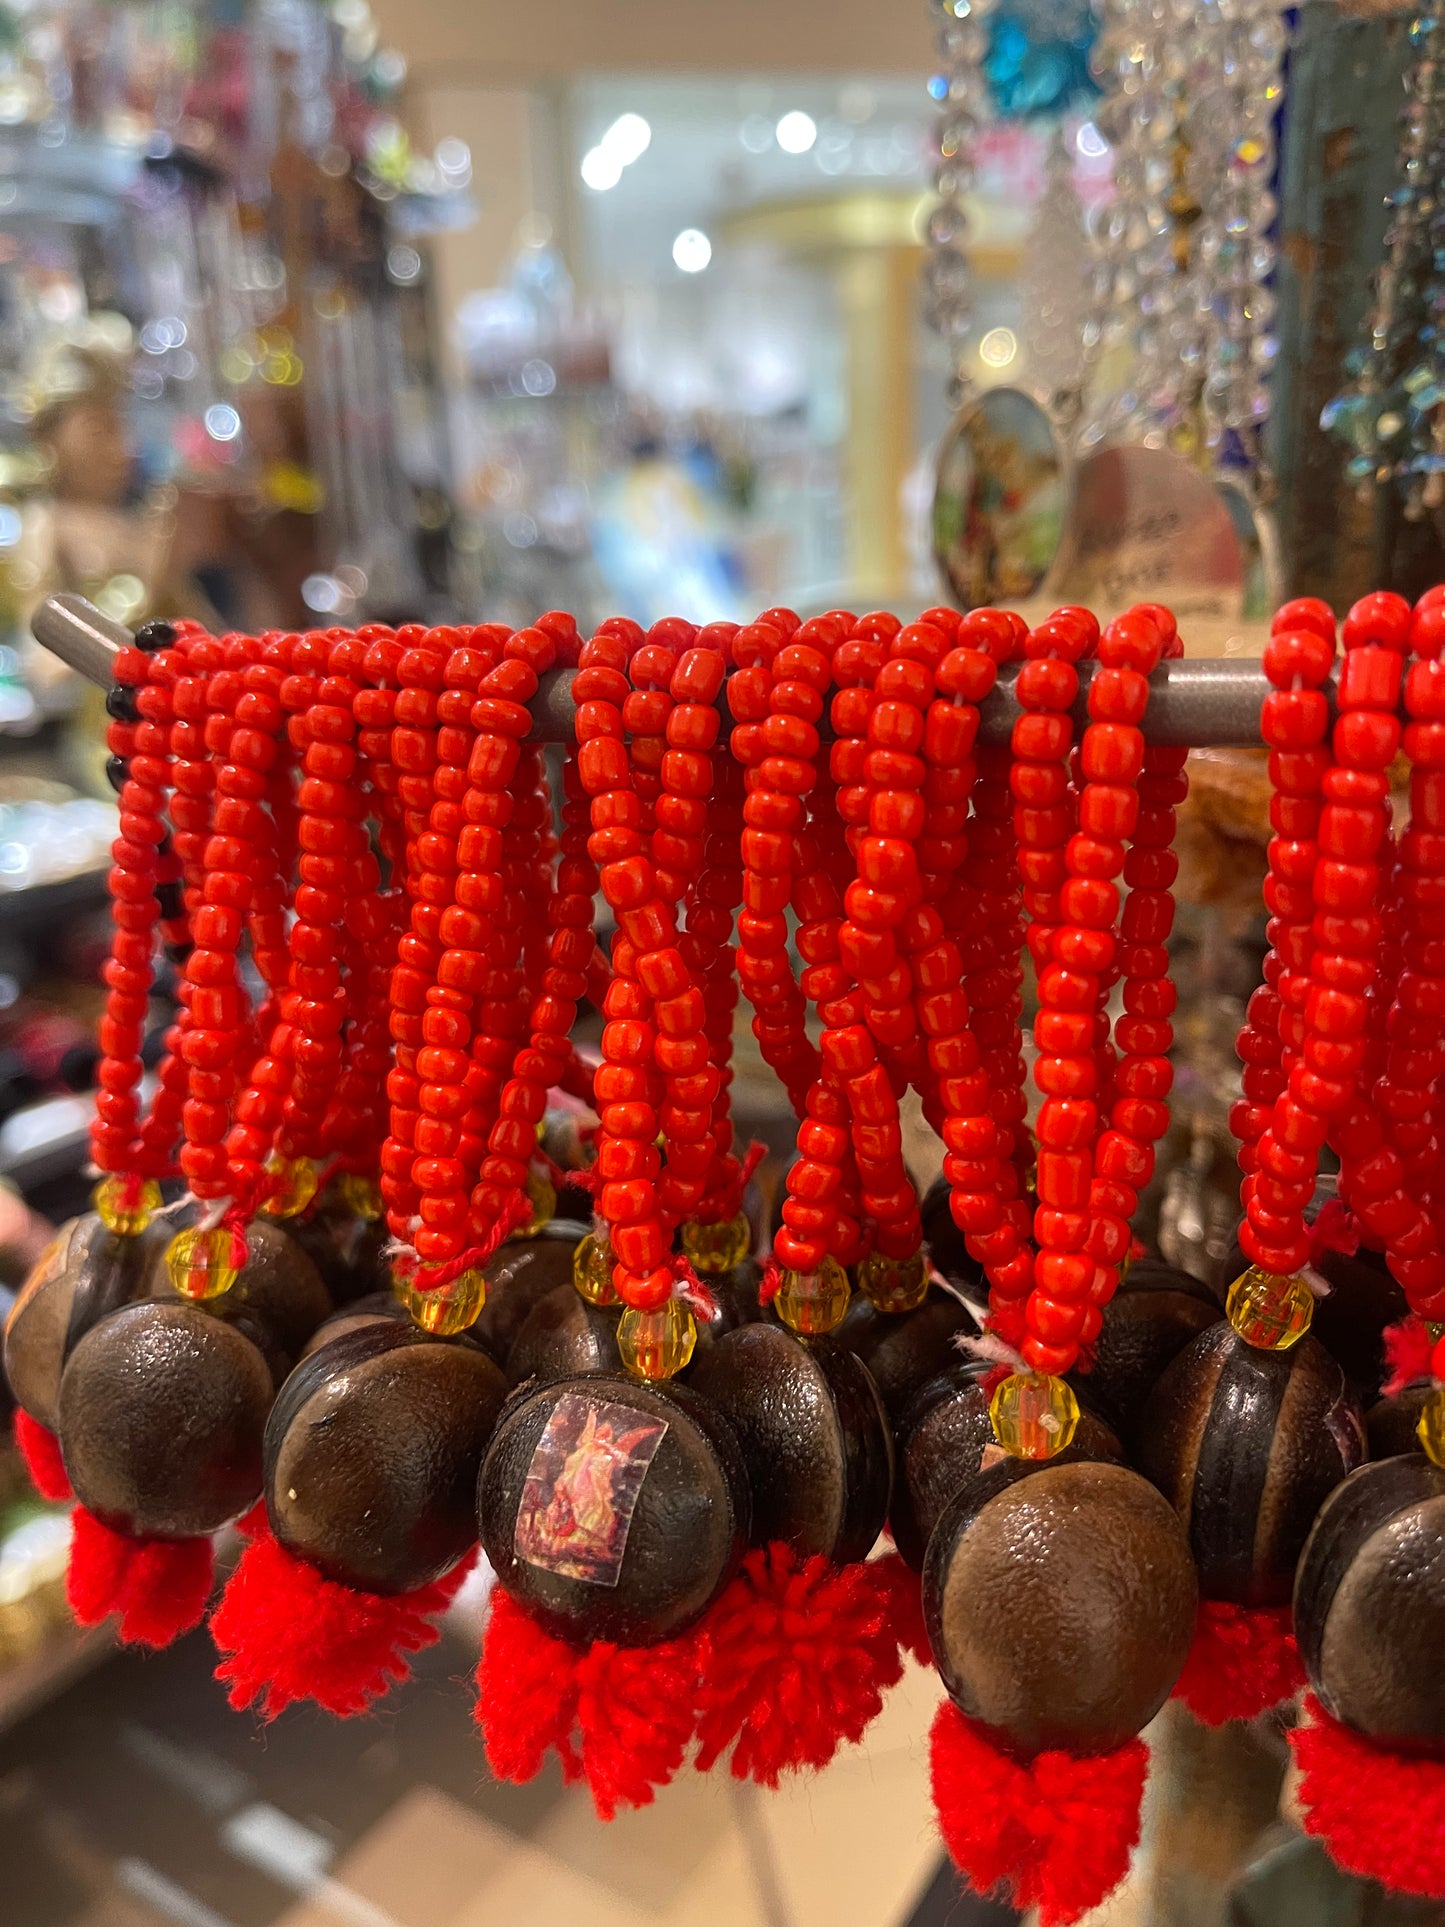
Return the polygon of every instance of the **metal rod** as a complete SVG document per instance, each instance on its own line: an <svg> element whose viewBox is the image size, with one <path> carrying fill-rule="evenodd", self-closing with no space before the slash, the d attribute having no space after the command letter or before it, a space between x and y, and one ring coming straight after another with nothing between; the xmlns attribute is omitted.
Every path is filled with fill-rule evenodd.
<svg viewBox="0 0 1445 1927"><path fill-rule="evenodd" d="M1144 726L1145 738L1154 743L1188 747L1260 745L1260 709L1269 688L1259 661L1243 658L1187 658L1162 665L1151 678L1151 696ZM63 593L45 598L31 619L35 639L90 680L108 686L115 652L132 641L129 631L78 595ZM570 739L574 706L571 690L574 670L558 670L544 675L531 706L534 719L533 741L564 741ZM996 691L982 703L981 739L1005 744L1021 711L1015 694L1016 664L1001 670ZM1080 663L1080 691L1072 712L1080 729L1087 720L1087 690L1096 665Z"/></svg>
<svg viewBox="0 0 1445 1927"><path fill-rule="evenodd" d="M86 679L106 688L114 681L112 665L118 651L134 642L131 631L78 594L62 592L46 597L32 614L31 629L36 640Z"/></svg>

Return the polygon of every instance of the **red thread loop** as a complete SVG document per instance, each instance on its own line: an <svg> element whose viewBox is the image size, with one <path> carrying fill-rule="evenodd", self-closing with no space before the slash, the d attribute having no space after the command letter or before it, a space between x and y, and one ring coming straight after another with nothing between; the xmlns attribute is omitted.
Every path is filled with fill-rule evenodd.
<svg viewBox="0 0 1445 1927"><path fill-rule="evenodd" d="M680 1253L672 1258L671 1267L675 1281L674 1295L682 1300L693 1312L695 1316L709 1323L715 1322L721 1313L717 1297L703 1282L686 1256Z"/></svg>
<svg viewBox="0 0 1445 1927"><path fill-rule="evenodd" d="M1349 1256L1355 1255L1360 1245L1360 1227L1353 1215L1340 1199L1332 1198L1325 1203L1315 1220L1310 1233L1311 1264L1317 1264L1327 1253L1336 1252Z"/></svg>
<svg viewBox="0 0 1445 1927"><path fill-rule="evenodd" d="M444 1288L469 1270L484 1267L512 1233L531 1217L532 1207L525 1195L517 1193L500 1213L484 1239L445 1263L421 1267L412 1253L403 1254L393 1265L393 1270L419 1292L425 1293Z"/></svg>

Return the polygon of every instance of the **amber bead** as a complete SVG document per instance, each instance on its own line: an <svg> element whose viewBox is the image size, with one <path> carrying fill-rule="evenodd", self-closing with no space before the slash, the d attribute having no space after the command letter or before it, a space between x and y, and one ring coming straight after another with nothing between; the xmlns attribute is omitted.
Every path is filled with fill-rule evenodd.
<svg viewBox="0 0 1445 1927"><path fill-rule="evenodd" d="M1013 1373L999 1384L991 1399L989 1411L996 1441L1012 1456L1032 1460L1050 1459L1070 1445L1081 1416L1075 1393L1064 1379L1047 1373Z"/></svg>
<svg viewBox="0 0 1445 1927"><path fill-rule="evenodd" d="M731 1271L747 1257L751 1246L751 1230L746 1216L740 1213L731 1220L711 1223L688 1221L681 1226L680 1240L684 1254L699 1274L714 1275Z"/></svg>
<svg viewBox="0 0 1445 1927"><path fill-rule="evenodd" d="M120 1236L136 1236L145 1230L162 1204L162 1193L156 1181L133 1175L108 1176L97 1185L93 1199L95 1210L108 1230Z"/></svg>
<svg viewBox="0 0 1445 1927"><path fill-rule="evenodd" d="M466 1330L473 1324L485 1305L487 1290L486 1275L481 1268L473 1267L463 1272L448 1284L423 1292L408 1280L396 1279L393 1286L394 1294L420 1329L437 1336L451 1336Z"/></svg>
<svg viewBox="0 0 1445 1927"><path fill-rule="evenodd" d="M318 1186L318 1170L312 1159L301 1157L290 1159L274 1152L265 1165L268 1180L273 1187L260 1207L262 1212L269 1217L283 1219L297 1216L306 1209L315 1197Z"/></svg>
<svg viewBox="0 0 1445 1927"><path fill-rule="evenodd" d="M623 1369L637 1378L653 1381L671 1378L686 1367L692 1356L696 1341L696 1325L692 1312L681 1299L672 1296L657 1310L641 1310L631 1307L624 1311L618 1323L617 1346Z"/></svg>
<svg viewBox="0 0 1445 1927"><path fill-rule="evenodd" d="M1226 1301L1226 1315L1233 1329L1250 1345L1261 1350L1287 1350L1309 1331L1313 1316L1314 1297L1306 1280L1298 1274L1286 1276L1251 1266L1230 1287Z"/></svg>
<svg viewBox="0 0 1445 1927"><path fill-rule="evenodd" d="M1437 1384L1431 1389L1424 1402L1416 1427L1416 1435L1425 1454L1435 1465L1445 1467L1445 1387Z"/></svg>
<svg viewBox="0 0 1445 1927"><path fill-rule="evenodd" d="M929 1270L924 1254L920 1251L905 1259L892 1259L880 1252L869 1253L858 1269L859 1288L877 1311L888 1313L900 1313L913 1310L923 1303L929 1288Z"/></svg>
<svg viewBox="0 0 1445 1927"><path fill-rule="evenodd" d="M514 1232L514 1236L526 1238L535 1236L551 1221L556 1209L556 1190L548 1177L538 1173L529 1173L524 1183L524 1190L532 1208L531 1216Z"/></svg>
<svg viewBox="0 0 1445 1927"><path fill-rule="evenodd" d="M379 1221L385 1209L379 1185L375 1179L360 1173L344 1173L339 1180L338 1187L342 1199L348 1209L359 1219L367 1223Z"/></svg>
<svg viewBox="0 0 1445 1927"><path fill-rule="evenodd" d="M208 1230L198 1228L182 1231L172 1240L166 1251L165 1262L171 1284L178 1294L195 1302L220 1297L233 1286L246 1260L246 1245L241 1234L225 1225Z"/></svg>
<svg viewBox="0 0 1445 1927"><path fill-rule="evenodd" d="M612 1279L616 1260L609 1241L589 1233L576 1246L573 1256L573 1283L579 1294L588 1302L599 1307L613 1305L618 1302Z"/></svg>
<svg viewBox="0 0 1445 1927"><path fill-rule="evenodd" d="M807 1273L784 1269L774 1304L777 1315L790 1329L804 1336L824 1334L835 1329L846 1314L851 1294L851 1288L845 1271L834 1259L825 1257L815 1272Z"/></svg>

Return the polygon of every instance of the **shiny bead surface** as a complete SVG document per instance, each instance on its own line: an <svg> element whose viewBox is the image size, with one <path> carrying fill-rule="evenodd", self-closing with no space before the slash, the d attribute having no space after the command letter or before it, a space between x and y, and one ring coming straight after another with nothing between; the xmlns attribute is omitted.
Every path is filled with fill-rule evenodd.
<svg viewBox="0 0 1445 1927"><path fill-rule="evenodd" d="M267 1181L272 1187L259 1209L267 1216L280 1219L297 1216L307 1208L315 1197L318 1186L318 1172L315 1163L309 1158L288 1159L274 1152L265 1165Z"/></svg>
<svg viewBox="0 0 1445 1927"><path fill-rule="evenodd" d="M683 1253L701 1276L716 1275L731 1271L747 1257L751 1248L751 1229L746 1215L741 1212L730 1220L708 1223L690 1220L681 1225L679 1237Z"/></svg>
<svg viewBox="0 0 1445 1927"><path fill-rule="evenodd" d="M144 1231L163 1202L160 1187L155 1181L128 1174L107 1177L98 1184L93 1195L94 1209L108 1230L120 1236L134 1236Z"/></svg>
<svg viewBox="0 0 1445 1927"><path fill-rule="evenodd" d="M778 1317L792 1330L803 1336L819 1335L833 1330L842 1322L852 1293L845 1270L833 1258L825 1258L815 1272L807 1273L784 1269L774 1304Z"/></svg>
<svg viewBox="0 0 1445 1927"><path fill-rule="evenodd" d="M555 1187L545 1174L529 1172L522 1187L532 1207L531 1215L512 1236L524 1238L536 1236L555 1214L557 1200Z"/></svg>
<svg viewBox="0 0 1445 1927"><path fill-rule="evenodd" d="M1445 1467L1445 1387L1437 1383L1426 1397L1416 1428L1416 1434L1427 1457L1437 1466Z"/></svg>
<svg viewBox="0 0 1445 1927"><path fill-rule="evenodd" d="M1313 1316L1314 1296L1306 1280L1297 1274L1284 1276L1252 1266L1231 1284L1226 1301L1226 1315L1233 1329L1250 1345L1261 1350L1284 1350L1293 1346L1309 1331Z"/></svg>
<svg viewBox="0 0 1445 1927"><path fill-rule="evenodd" d="M916 1252L910 1257L895 1260L876 1250L864 1259L858 1270L859 1289L877 1311L888 1313L903 1313L914 1309L926 1299L930 1281L928 1265L922 1251Z"/></svg>
<svg viewBox="0 0 1445 1927"><path fill-rule="evenodd" d="M429 1291L421 1291L408 1281L396 1279L393 1284L394 1294L420 1329L437 1336L452 1336L469 1329L485 1306L488 1282L482 1269L473 1266L449 1283Z"/></svg>
<svg viewBox="0 0 1445 1927"><path fill-rule="evenodd" d="M624 1311L618 1323L617 1346L623 1369L635 1377L651 1381L670 1379L684 1369L692 1357L697 1335L693 1313L682 1300L673 1296L656 1310L641 1310L631 1307Z"/></svg>
<svg viewBox="0 0 1445 1927"><path fill-rule="evenodd" d="M996 1441L1013 1457L1044 1461L1057 1455L1071 1443L1080 1418L1080 1407L1071 1387L1063 1379L1050 1373L1014 1373L1000 1383L991 1397L989 1411Z"/></svg>
<svg viewBox="0 0 1445 1927"><path fill-rule="evenodd" d="M193 1301L205 1301L219 1297L231 1289L246 1261L246 1245L240 1233L224 1225L208 1230L197 1228L182 1231L172 1240L165 1254L166 1270L171 1283L178 1294Z"/></svg>
<svg viewBox="0 0 1445 1927"><path fill-rule="evenodd" d="M369 1223L378 1221L384 1215L384 1205L380 1189L376 1180L362 1173L346 1172L339 1178L337 1187L341 1197L348 1210L361 1221Z"/></svg>
<svg viewBox="0 0 1445 1927"><path fill-rule="evenodd" d="M613 1284L613 1274L616 1258L608 1241L590 1233L575 1246L572 1263L572 1276L575 1289L587 1302L599 1306L614 1305L619 1301Z"/></svg>

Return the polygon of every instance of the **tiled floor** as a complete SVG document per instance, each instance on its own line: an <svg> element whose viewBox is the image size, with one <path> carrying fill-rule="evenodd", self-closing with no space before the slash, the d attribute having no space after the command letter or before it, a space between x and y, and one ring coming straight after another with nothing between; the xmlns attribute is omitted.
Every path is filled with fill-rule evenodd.
<svg viewBox="0 0 1445 1927"><path fill-rule="evenodd" d="M0 1927L840 1927L935 1927L969 1927L1012 1917L962 1901L940 1869L927 1792L926 1735L938 1684L915 1668L893 1694L864 1747L850 1750L828 1771L771 1796L739 1789L723 1775L684 1774L649 1808L601 1827L584 1793L547 1778L524 1790L489 1781L470 1719L467 1645L453 1637L422 1659L415 1679L368 1721L339 1724L298 1708L261 1733L251 1718L230 1713L210 1675L214 1654L202 1635L163 1655L112 1657L0 1739Z"/></svg>

